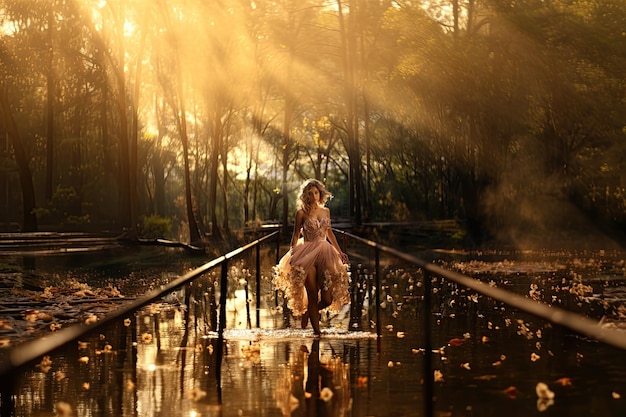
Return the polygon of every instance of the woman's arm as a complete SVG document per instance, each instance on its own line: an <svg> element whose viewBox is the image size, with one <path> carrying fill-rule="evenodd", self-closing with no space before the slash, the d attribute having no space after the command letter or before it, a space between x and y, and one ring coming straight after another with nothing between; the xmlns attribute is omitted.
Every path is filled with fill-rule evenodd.
<svg viewBox="0 0 626 417"><path fill-rule="evenodd" d="M304 211L300 208L296 213L295 217L293 234L292 237L291 241L290 248L293 248L297 243L300 236L301 231L303 222L304 220Z"/></svg>
<svg viewBox="0 0 626 417"><path fill-rule="evenodd" d="M344 263L348 263L348 258L347 254L344 253L339 245L335 235L331 228L330 227L327 231L327 237L331 244L339 253L341 257L342 262ZM330 210L327 208L325 208L329 217L330 219Z"/></svg>

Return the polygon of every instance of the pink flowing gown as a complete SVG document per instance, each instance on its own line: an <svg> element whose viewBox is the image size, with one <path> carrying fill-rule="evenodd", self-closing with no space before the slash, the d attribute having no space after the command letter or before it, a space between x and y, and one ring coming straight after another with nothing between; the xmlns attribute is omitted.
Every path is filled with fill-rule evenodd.
<svg viewBox="0 0 626 417"><path fill-rule="evenodd" d="M277 289L282 291L284 295L288 300L288 307L296 317L306 312L308 301L304 284L309 269L315 267L318 273L318 289L330 290L332 295L332 302L328 309L335 312L339 312L343 306L350 302L348 290L350 278L349 266L341 261L340 254L330 243L326 238L328 230L332 227L330 218L323 218L319 219L310 217L303 222L302 233L303 237L298 242L291 251L284 255L274 269L274 283Z"/></svg>

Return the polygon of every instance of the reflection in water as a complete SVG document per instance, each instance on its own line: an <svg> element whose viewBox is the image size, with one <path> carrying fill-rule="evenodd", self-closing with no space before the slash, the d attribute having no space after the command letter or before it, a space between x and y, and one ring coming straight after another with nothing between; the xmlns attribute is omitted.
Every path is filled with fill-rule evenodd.
<svg viewBox="0 0 626 417"><path fill-rule="evenodd" d="M310 353L306 345L301 345L299 349L292 353L288 368L284 369L284 374L279 380L275 389L276 401L284 416L342 416L349 415L351 406L349 365L343 363L341 359L333 354L325 362L320 360L320 339L314 339L311 345Z"/></svg>
<svg viewBox="0 0 626 417"><path fill-rule="evenodd" d="M235 330L226 332L223 361L218 361L218 338L215 332L205 332L207 315L183 304L177 305L163 303L148 306L131 319L116 323L47 358L24 373L15 389L15 416L59 415L64 416L218 416L263 415L258 410L266 410L267 415L302 416L348 416L351 405L351 368L342 358L341 353L353 337L370 338L370 334L350 335L340 330L328 331L324 339L312 339L310 331L302 330ZM199 300L189 297L190 307Z"/></svg>
<svg viewBox="0 0 626 417"><path fill-rule="evenodd" d="M215 277L209 276L126 319L102 329L27 369L14 385L15 417L66 415L85 416L171 417L230 416L422 416L422 336L420 332L422 286L419 272L396 266L387 270L380 285L382 339L368 332L348 332L348 318L336 316L328 322L321 339L314 339L310 330L283 329L283 316L271 291L263 293L260 329L256 329L246 300L253 298L238 280L228 293L227 322L222 359L218 359L219 339L216 330L217 318ZM557 416L626 416L626 352L602 346L434 277L433 338L435 350L433 368L437 373L435 415L494 415L523 416L543 414ZM618 312L625 299L591 297L586 290L582 299L565 278L553 272L517 273L513 275L486 277L492 283L543 299L595 313L601 302L610 302ZM597 287L593 294L607 294L615 285L608 280L587 282ZM543 382L552 394L540 398L536 388ZM374 327L371 314L364 310L364 328ZM371 288L364 287L371 300Z"/></svg>

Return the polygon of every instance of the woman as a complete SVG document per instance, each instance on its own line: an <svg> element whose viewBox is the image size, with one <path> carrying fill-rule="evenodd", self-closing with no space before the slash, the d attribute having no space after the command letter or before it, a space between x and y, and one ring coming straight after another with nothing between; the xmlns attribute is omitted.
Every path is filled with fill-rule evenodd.
<svg viewBox="0 0 626 417"><path fill-rule="evenodd" d="M325 205L331 195L326 189L323 183L314 179L309 179L303 183L299 197L290 251L283 257L275 268L274 275L276 288L282 291L288 300L288 306L295 316L302 316L301 324L304 329L310 319L315 335L321 335L319 324L320 310L327 308L339 312L343 305L349 303L348 287L349 283L348 258L342 251L331 228L330 211Z"/></svg>

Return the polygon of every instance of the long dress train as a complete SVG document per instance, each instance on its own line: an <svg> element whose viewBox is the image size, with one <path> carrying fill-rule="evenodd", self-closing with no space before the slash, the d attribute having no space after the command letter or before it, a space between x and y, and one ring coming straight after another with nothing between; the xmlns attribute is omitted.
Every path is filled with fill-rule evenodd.
<svg viewBox="0 0 626 417"><path fill-rule="evenodd" d="M348 290L350 278L349 266L341 262L340 253L326 240L327 232L331 226L330 218L323 218L319 219L310 217L303 222L302 232L303 236L291 250L285 254L274 268L274 283L277 289L281 291L288 300L288 306L295 317L306 313L308 301L305 286L305 282L308 270L313 267L317 267L318 275L323 277L318 283L319 289L331 290L332 302L328 309L335 312L339 312L343 306L350 302Z"/></svg>

